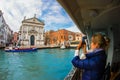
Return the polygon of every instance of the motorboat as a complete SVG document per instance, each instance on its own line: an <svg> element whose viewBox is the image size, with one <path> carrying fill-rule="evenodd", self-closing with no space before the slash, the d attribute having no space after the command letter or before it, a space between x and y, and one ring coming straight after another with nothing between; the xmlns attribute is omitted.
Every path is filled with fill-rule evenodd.
<svg viewBox="0 0 120 80"><path fill-rule="evenodd" d="M66 48L65 45L63 45L59 48L64 49Z"/></svg>
<svg viewBox="0 0 120 80"><path fill-rule="evenodd" d="M6 49L5 47L5 52L28 52L37 51L37 48L15 48L7 47Z"/></svg>
<svg viewBox="0 0 120 80"><path fill-rule="evenodd" d="M60 47L61 49L65 49L66 48L65 43L66 42L62 42Z"/></svg>

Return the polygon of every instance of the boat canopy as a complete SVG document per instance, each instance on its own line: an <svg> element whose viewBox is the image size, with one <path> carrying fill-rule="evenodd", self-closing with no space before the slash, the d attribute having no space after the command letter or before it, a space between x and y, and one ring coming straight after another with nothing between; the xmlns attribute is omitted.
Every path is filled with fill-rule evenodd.
<svg viewBox="0 0 120 80"><path fill-rule="evenodd" d="M116 27L116 25L120 25L120 15L119 17L120 9L120 1L118 0L58 0L58 1L63 7L75 23L80 30L84 33L85 33L85 30L90 27L92 29L101 29L108 28L115 25Z"/></svg>

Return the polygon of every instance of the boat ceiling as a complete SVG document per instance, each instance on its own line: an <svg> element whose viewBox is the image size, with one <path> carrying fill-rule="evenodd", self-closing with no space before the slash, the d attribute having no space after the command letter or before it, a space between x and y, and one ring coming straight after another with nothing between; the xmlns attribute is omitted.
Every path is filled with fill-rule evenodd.
<svg viewBox="0 0 120 80"><path fill-rule="evenodd" d="M93 29L101 29L108 28L115 25L120 25L120 0L58 0L58 1L64 8L70 16L80 30L84 33L86 28L91 27Z"/></svg>

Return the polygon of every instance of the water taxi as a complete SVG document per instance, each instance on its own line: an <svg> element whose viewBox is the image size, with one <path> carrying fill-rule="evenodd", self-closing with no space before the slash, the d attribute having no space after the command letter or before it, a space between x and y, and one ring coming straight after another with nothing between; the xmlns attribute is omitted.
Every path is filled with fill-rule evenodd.
<svg viewBox="0 0 120 80"><path fill-rule="evenodd" d="M37 51L37 48L17 48L7 47L3 50L5 50L5 52L28 52Z"/></svg>

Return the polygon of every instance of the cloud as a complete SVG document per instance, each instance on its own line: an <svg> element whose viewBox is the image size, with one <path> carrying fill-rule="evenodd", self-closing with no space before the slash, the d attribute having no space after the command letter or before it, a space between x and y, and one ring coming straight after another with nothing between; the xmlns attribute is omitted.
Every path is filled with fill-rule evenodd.
<svg viewBox="0 0 120 80"><path fill-rule="evenodd" d="M41 10L36 10L40 8L42 3L41 0L8 0L10 1L6 0L1 0L0 3L0 8L4 14L3 15L7 24L11 27L11 29L15 31L19 31L19 29L21 25L21 22L23 19L25 15L27 18L33 17L35 13L36 14L39 16L41 15L40 12L41 14Z"/></svg>
<svg viewBox="0 0 120 80"><path fill-rule="evenodd" d="M78 26L72 26L68 28L65 29L73 32L82 32L76 27Z"/></svg>
<svg viewBox="0 0 120 80"><path fill-rule="evenodd" d="M8 0L10 1L6 0L1 0L0 3L0 8L4 14L3 15L7 24L10 26L13 31L19 31L19 29L21 25L21 21L23 20L24 16L26 16L26 18L30 18L34 16L34 14L36 14L38 18L44 21L45 23L45 30L55 30L65 28L69 28L71 26L75 26L74 24L63 8L61 6L56 0Z"/></svg>
<svg viewBox="0 0 120 80"><path fill-rule="evenodd" d="M47 3L48 8L43 9L43 15L41 16L42 18L45 22L45 28L46 30L51 29L57 30L58 29L62 29L67 27L71 27L69 26L73 25L73 23L69 16L68 16L63 8L56 2L52 3Z"/></svg>

